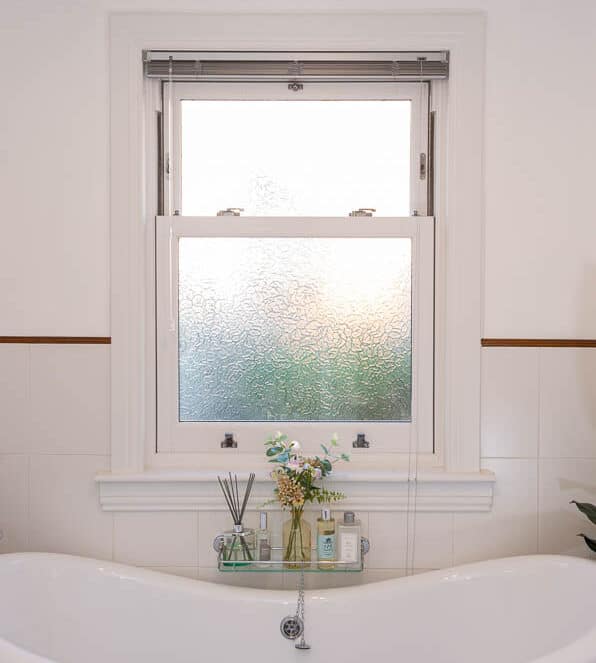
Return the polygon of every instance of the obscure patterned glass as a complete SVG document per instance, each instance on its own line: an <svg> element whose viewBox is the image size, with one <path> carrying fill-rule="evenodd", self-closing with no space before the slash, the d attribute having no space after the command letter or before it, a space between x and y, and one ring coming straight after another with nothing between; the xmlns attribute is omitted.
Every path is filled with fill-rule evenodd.
<svg viewBox="0 0 596 663"><path fill-rule="evenodd" d="M179 244L179 389L181 421L287 421L408 420L410 416L411 386L411 240L404 238L181 238Z"/></svg>
<svg viewBox="0 0 596 663"><path fill-rule="evenodd" d="M190 216L213 215L219 210L231 207L242 207L246 216L312 216L346 216L350 211L363 207L375 207L379 216L408 216L410 212L410 150L411 104L410 100L363 100L317 101L296 99L292 101L218 100L185 100L181 101L182 213Z"/></svg>

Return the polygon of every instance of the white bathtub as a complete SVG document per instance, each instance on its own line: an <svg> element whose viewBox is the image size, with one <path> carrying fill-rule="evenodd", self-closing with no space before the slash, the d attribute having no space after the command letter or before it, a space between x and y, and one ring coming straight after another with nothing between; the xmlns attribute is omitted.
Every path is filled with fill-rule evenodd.
<svg viewBox="0 0 596 663"><path fill-rule="evenodd" d="M361 663L365 661L387 661L391 663L596 663L596 562L575 558L543 556L504 559L356 587L308 592L306 609L307 639L313 649L301 652L281 636L279 626L281 618L294 612L296 593L231 587L183 579L125 566L68 556L41 554L0 555L0 662L5 663L41 663L49 660L64 663L272 663L302 660L311 663Z"/></svg>

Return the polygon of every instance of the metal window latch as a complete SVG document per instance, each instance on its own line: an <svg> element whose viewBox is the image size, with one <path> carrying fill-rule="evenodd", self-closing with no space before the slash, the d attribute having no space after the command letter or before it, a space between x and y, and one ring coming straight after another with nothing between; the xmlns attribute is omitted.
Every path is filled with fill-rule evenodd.
<svg viewBox="0 0 596 663"><path fill-rule="evenodd" d="M353 443L353 448L368 448L370 447L370 443L366 440L365 435L364 433L359 433L357 434L357 438Z"/></svg>
<svg viewBox="0 0 596 663"><path fill-rule="evenodd" d="M224 439L221 443L221 448L237 448L238 444L237 443L234 439L233 433L225 433L224 438Z"/></svg>
<svg viewBox="0 0 596 663"><path fill-rule="evenodd" d="M220 210L217 212L217 216L240 216L240 213L244 211L244 208L230 207L232 208L227 208L223 210Z"/></svg>
<svg viewBox="0 0 596 663"><path fill-rule="evenodd" d="M419 170L419 176L420 180L424 180L426 179L427 171L427 155L424 153L420 153Z"/></svg>
<svg viewBox="0 0 596 663"><path fill-rule="evenodd" d="M359 209L351 211L349 214L350 217L372 217L374 212L376 212L376 208L359 208Z"/></svg>

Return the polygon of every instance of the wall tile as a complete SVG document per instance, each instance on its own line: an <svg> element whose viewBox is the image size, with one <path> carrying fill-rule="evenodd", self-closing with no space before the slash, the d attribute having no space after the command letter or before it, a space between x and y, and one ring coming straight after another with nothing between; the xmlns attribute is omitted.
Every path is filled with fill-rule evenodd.
<svg viewBox="0 0 596 663"><path fill-rule="evenodd" d="M98 490L94 478L97 472L106 470L109 466L109 460L107 456L64 455L35 455L31 457L30 484L30 549L36 551L67 553L110 560L112 556L112 538L113 518L111 513L101 511L98 498Z"/></svg>
<svg viewBox="0 0 596 663"><path fill-rule="evenodd" d="M262 573L240 572L221 572L214 568L209 567L205 568L199 567L199 580L221 584L259 589L285 589L284 580L285 573Z"/></svg>
<svg viewBox="0 0 596 663"><path fill-rule="evenodd" d="M496 476L494 503L492 511L488 513L455 513L454 552L454 563L458 564L514 555L537 553L538 520L537 513L538 477L537 461L533 459L483 459L482 468L493 471Z"/></svg>
<svg viewBox="0 0 596 663"><path fill-rule="evenodd" d="M26 452L29 446L28 423L30 419L29 402L29 346L17 344L0 344L0 452Z"/></svg>
<svg viewBox="0 0 596 663"><path fill-rule="evenodd" d="M407 568L407 538L408 520L406 512L369 512L369 536L371 543L371 549L367 556L367 565L369 569Z"/></svg>
<svg viewBox="0 0 596 663"><path fill-rule="evenodd" d="M118 562L147 566L198 567L198 518L196 512L130 512L130 513L114 513L114 560Z"/></svg>
<svg viewBox="0 0 596 663"><path fill-rule="evenodd" d="M29 509L28 498L29 476L29 458L25 455L6 455L2 454L0 460L0 553L24 551L28 549L28 533Z"/></svg>
<svg viewBox="0 0 596 663"><path fill-rule="evenodd" d="M32 450L38 452L108 454L109 408L109 347L100 345L31 345L31 422Z"/></svg>
<svg viewBox="0 0 596 663"><path fill-rule="evenodd" d="M588 348L573 349L543 348L540 352L540 453L541 457L577 457L596 458L596 350Z"/></svg>
<svg viewBox="0 0 596 663"><path fill-rule="evenodd" d="M369 512L369 534L371 549L366 559L366 566L370 569L404 569L409 565L418 568L435 568L453 564L453 515L449 513L429 513L423 512L416 514L414 527L414 516L410 514L410 534L407 533L408 514L404 512Z"/></svg>
<svg viewBox="0 0 596 663"><path fill-rule="evenodd" d="M483 348L482 353L481 423L482 457L533 457L537 456L538 437L539 387L538 348Z"/></svg>
<svg viewBox="0 0 596 663"><path fill-rule="evenodd" d="M596 503L596 460L556 459L540 459L539 464L539 552L544 553L569 554L591 556L584 543L576 534L582 532L596 539L596 526L592 525L569 501L574 500Z"/></svg>

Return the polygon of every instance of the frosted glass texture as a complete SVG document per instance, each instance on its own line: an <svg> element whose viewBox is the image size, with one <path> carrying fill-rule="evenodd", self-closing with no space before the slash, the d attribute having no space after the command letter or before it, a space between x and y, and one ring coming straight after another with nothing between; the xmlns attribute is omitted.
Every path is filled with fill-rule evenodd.
<svg viewBox="0 0 596 663"><path fill-rule="evenodd" d="M194 216L211 216L228 207L245 208L244 216L292 216L296 215L345 216L351 211L363 207L376 207L377 216L408 216L410 212L410 132L411 102L407 100L309 101L224 101L182 100L182 214Z"/></svg>
<svg viewBox="0 0 596 663"><path fill-rule="evenodd" d="M411 239L405 238L214 238L186 237L179 241L179 421L408 421L411 413Z"/></svg>

